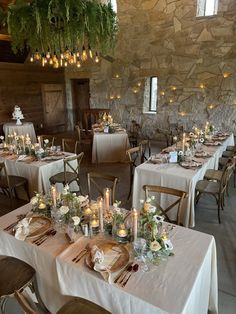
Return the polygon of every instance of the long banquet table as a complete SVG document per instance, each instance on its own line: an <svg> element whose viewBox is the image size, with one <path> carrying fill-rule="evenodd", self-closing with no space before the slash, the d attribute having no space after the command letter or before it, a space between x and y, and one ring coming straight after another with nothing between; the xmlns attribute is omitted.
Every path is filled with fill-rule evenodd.
<svg viewBox="0 0 236 314"><path fill-rule="evenodd" d="M0 154L0 162L5 161L7 169L9 175L13 175L22 176L28 179L29 185L29 192L30 196L34 196L36 192L41 192L46 193L50 190L50 185L49 178L54 175L60 172L64 172L64 166L63 159L65 156L64 154L61 158L57 160L39 161L34 161L30 162L26 160L19 161L16 155L7 155L2 152ZM62 185L58 185L58 190L62 189ZM76 184L74 184L73 187L74 191L76 188ZM65 154L70 155L70 152Z"/></svg>
<svg viewBox="0 0 236 314"><path fill-rule="evenodd" d="M58 233L53 237L47 239L41 246L37 246L28 241L20 241L3 229L16 220L16 216L27 212L30 208L30 203L0 218L0 254L13 256L23 260L35 268L40 294L45 304L53 314L68 300L68 296L79 296L90 300L102 306L114 314L154 314L170 313L195 314L218 313L217 266L215 241L213 236L177 226L171 231L170 238L174 247L174 256L170 256L167 261L162 261L160 265L146 273L139 271L132 276L126 286L122 288L115 284L109 284L97 273L86 266L83 259L78 263L73 263L72 260L90 239L82 237L69 246L63 233Z"/></svg>
<svg viewBox="0 0 236 314"><path fill-rule="evenodd" d="M117 162L124 162L126 158L126 151L129 147L129 142L127 133L124 131L125 132L121 132L113 133L109 134L100 132L94 132L93 138L92 157L92 162L94 163Z"/></svg>
<svg viewBox="0 0 236 314"><path fill-rule="evenodd" d="M181 213L181 223L186 227L194 227L195 223L194 198L195 192L195 188L197 181L202 179L207 169L218 169L218 161L228 145L234 145L234 137L232 133L220 146L204 146L204 151L213 153L211 158L198 160L204 162L201 168L196 170L186 169L176 163L162 164L152 164L147 162L136 167L134 176L133 189L133 207L138 208L140 207L140 200L144 198L143 186L146 184L151 185L160 185L185 191L189 194L183 206ZM163 207L168 207L172 201L171 197L162 196L161 203ZM172 212L171 218L176 219L176 212Z"/></svg>

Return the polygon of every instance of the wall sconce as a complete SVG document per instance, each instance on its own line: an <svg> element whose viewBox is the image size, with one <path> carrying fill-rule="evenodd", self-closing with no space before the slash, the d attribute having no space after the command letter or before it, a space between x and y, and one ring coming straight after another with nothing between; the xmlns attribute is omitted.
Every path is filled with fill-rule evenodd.
<svg viewBox="0 0 236 314"><path fill-rule="evenodd" d="M183 111L179 112L179 114L182 118L183 117L187 116L187 113Z"/></svg>
<svg viewBox="0 0 236 314"><path fill-rule="evenodd" d="M208 109L214 109L216 105L212 104L210 104L209 106L208 104Z"/></svg>
<svg viewBox="0 0 236 314"><path fill-rule="evenodd" d="M177 89L177 87L176 86L172 86L171 89L172 91L176 91Z"/></svg>
<svg viewBox="0 0 236 314"><path fill-rule="evenodd" d="M223 73L223 78L228 78L231 74L232 73L226 72Z"/></svg>
<svg viewBox="0 0 236 314"><path fill-rule="evenodd" d="M134 87L133 89L133 93L136 94L138 93L139 89Z"/></svg>
<svg viewBox="0 0 236 314"><path fill-rule="evenodd" d="M200 89L204 89L205 87L203 83L202 83L199 85Z"/></svg>
<svg viewBox="0 0 236 314"><path fill-rule="evenodd" d="M169 103L173 103L173 99L171 99L170 98Z"/></svg>
<svg viewBox="0 0 236 314"><path fill-rule="evenodd" d="M117 72L115 75L115 78L120 78L120 76Z"/></svg>
<svg viewBox="0 0 236 314"><path fill-rule="evenodd" d="M160 94L161 96L165 96L165 92L163 91L161 91Z"/></svg>
<svg viewBox="0 0 236 314"><path fill-rule="evenodd" d="M142 84L139 80L137 83L138 88L139 86L140 88Z"/></svg>

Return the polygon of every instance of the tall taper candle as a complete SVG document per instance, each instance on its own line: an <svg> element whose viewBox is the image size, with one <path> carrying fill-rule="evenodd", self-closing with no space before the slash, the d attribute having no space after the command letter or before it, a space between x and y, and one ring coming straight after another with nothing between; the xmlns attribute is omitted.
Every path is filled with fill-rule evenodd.
<svg viewBox="0 0 236 314"><path fill-rule="evenodd" d="M103 199L102 197L98 197L97 201L99 209L99 218L100 232L103 233L104 231L104 223L103 210L103 206L104 204Z"/></svg>
<svg viewBox="0 0 236 314"><path fill-rule="evenodd" d="M56 207L57 199L57 193L56 188L57 187L53 186L51 188L51 193L53 202L53 206Z"/></svg>
<svg viewBox="0 0 236 314"><path fill-rule="evenodd" d="M138 213L136 209L133 209L133 241L136 241L137 240L138 228Z"/></svg>

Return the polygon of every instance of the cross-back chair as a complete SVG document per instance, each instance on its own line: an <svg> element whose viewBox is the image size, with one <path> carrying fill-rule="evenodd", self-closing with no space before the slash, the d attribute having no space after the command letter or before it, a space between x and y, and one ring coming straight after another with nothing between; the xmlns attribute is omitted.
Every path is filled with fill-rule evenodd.
<svg viewBox="0 0 236 314"><path fill-rule="evenodd" d="M102 173L96 172L90 172L87 174L88 184L88 192L91 199L91 195L92 187L99 193L99 195L103 196L104 190L103 192L103 188L110 187L112 192L111 200L112 204L116 201L115 196L117 183L119 182L119 178L118 177ZM102 185L103 182L103 184L109 182L110 186L106 185Z"/></svg>
<svg viewBox="0 0 236 314"><path fill-rule="evenodd" d="M62 150L65 152L69 152L77 154L79 153L80 144L78 140L73 139L69 138L62 138Z"/></svg>
<svg viewBox="0 0 236 314"><path fill-rule="evenodd" d="M79 188L80 194L81 192L80 179L80 166L84 153L82 152L78 155L65 157L63 160L64 164L64 171L56 174L53 176L49 178L50 184L53 185L57 183L61 183L65 186L66 184L70 185L73 181L76 181Z"/></svg>
<svg viewBox="0 0 236 314"><path fill-rule="evenodd" d="M235 151L229 150L228 152L227 150L222 153L222 157L227 157L228 158L236 156L235 155Z"/></svg>
<svg viewBox="0 0 236 314"><path fill-rule="evenodd" d="M37 284L36 278L35 273L36 275L35 269L23 261L14 257L10 256L0 256L0 312L4 314L6 313L6 307L7 301L9 297L15 297L21 307L25 313L30 314L36 314L40 312L45 313L49 313L42 301L39 294ZM34 292L38 302L37 306L33 301L26 297L24 291L26 287L30 288L32 292Z"/></svg>
<svg viewBox="0 0 236 314"><path fill-rule="evenodd" d="M169 195L176 197L176 201L175 199L168 207L164 208L163 207L158 201L159 200L155 200L156 202L155 204L157 208L160 212L160 214L164 216L166 221L180 225L181 211L184 199L186 198L187 194L185 191L178 190L173 188L159 186L153 185L145 185L144 184L143 189L145 192L145 196L146 200L148 198L150 193L157 193ZM170 210L174 208L176 205L177 207L177 216L176 220L172 220L169 215Z"/></svg>
<svg viewBox="0 0 236 314"><path fill-rule="evenodd" d="M230 160L232 158L224 157L220 157L219 160L219 164L218 166L219 170L223 170L226 166ZM236 187L236 166L234 169L234 187ZM233 158L236 159L236 157Z"/></svg>
<svg viewBox="0 0 236 314"><path fill-rule="evenodd" d="M22 186L24 188L27 195L28 199L30 199L28 188L28 181L26 178L19 176L9 175L7 171L7 168L5 162L0 162L0 188L3 192L5 194L9 196L12 201L15 195L16 198L17 196L16 188L17 190L17 188Z"/></svg>
<svg viewBox="0 0 236 314"><path fill-rule="evenodd" d="M40 135L41 146L43 146L41 147L45 146L45 142L44 142L46 139L50 141L49 142L47 145L49 147L54 146L54 145L56 138L52 135L47 135L43 134L45 135Z"/></svg>
<svg viewBox="0 0 236 314"><path fill-rule="evenodd" d="M233 158L227 165L223 171L223 173L220 180L218 181L212 181L204 179L197 182L195 190L195 202L196 204L199 200L202 194L207 194L212 195L215 199L217 204L218 214L218 220L219 224L221 223L220 212L221 209L224 210L224 202L225 194L228 184L229 179L234 170L235 166L235 162Z"/></svg>
<svg viewBox="0 0 236 314"><path fill-rule="evenodd" d="M142 163L146 160L148 159L146 155L148 152L148 157L152 156L151 155L151 144L149 139L144 139L139 142L139 146L141 147L141 163Z"/></svg>
<svg viewBox="0 0 236 314"><path fill-rule="evenodd" d="M127 199L129 200L131 196L133 183L134 172L136 167L141 163L141 157L142 153L141 148L142 150L141 146L137 146L131 148L126 151L126 155L128 156L128 160L130 167L130 187L128 197Z"/></svg>

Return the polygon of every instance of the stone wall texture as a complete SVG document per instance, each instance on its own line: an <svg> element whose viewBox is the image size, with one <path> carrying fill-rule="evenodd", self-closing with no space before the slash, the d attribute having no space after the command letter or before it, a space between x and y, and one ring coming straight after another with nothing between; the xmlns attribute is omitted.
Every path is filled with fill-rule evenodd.
<svg viewBox="0 0 236 314"><path fill-rule="evenodd" d="M115 120L129 127L131 120L135 120L142 125L142 132L144 136L155 138L156 127L169 128L173 125L183 126L186 130L195 125L201 126L207 121L221 128L236 131L236 6L236 0L219 0L218 14L210 17L196 17L197 5L197 0L118 0L119 37L114 53L104 57L99 65L83 68L81 72L73 73L72 77L83 77L83 70L90 79L91 99L91 107L106 108L110 107ZM159 82L158 110L156 114L143 113L145 77L158 76ZM71 73L66 73L66 77L71 77Z"/></svg>

